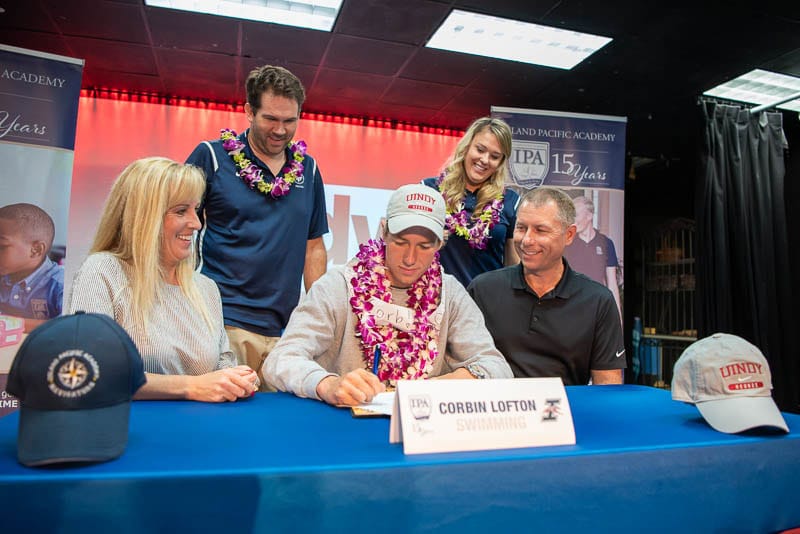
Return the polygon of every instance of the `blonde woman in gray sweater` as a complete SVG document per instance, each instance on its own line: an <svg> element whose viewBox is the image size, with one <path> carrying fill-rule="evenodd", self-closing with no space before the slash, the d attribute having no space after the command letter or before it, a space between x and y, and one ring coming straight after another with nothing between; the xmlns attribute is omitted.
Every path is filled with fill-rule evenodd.
<svg viewBox="0 0 800 534"><path fill-rule="evenodd" d="M165 158L146 158L132 162L116 180L108 197L90 253L75 276L67 312L85 311L106 314L119 323L130 334L142 357L148 382L136 393L136 398L157 399L185 399L210 402L232 401L252 394L256 390L257 374L247 366L237 366L224 329L219 291L213 281L195 271L194 237L200 226L196 211L206 186L202 171L193 166L180 164Z"/></svg>
<svg viewBox="0 0 800 534"><path fill-rule="evenodd" d="M437 253L442 243L445 209L444 200L438 192L421 184L402 186L390 197L383 238L361 245L358 255L344 267L330 270L313 284L309 293L293 313L284 334L262 367L264 378L277 389L339 405L356 405L368 401L400 379L451 378L512 378L511 369L494 345L481 313L464 288L455 278L442 272Z"/></svg>

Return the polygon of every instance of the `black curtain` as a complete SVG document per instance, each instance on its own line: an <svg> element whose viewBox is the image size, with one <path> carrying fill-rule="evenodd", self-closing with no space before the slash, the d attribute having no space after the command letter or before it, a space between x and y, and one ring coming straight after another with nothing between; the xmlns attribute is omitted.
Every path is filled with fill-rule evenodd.
<svg viewBox="0 0 800 534"><path fill-rule="evenodd" d="M697 290L696 313L698 336L703 337L719 332L732 333L748 340L760 348L769 362L773 380L773 396L782 411L799 411L800 385L798 344L795 340L799 327L792 306L792 277L789 261L784 190L786 140L783 129L783 116L779 113L753 113L739 107L707 102L702 105L704 132L696 206L697 234Z"/></svg>

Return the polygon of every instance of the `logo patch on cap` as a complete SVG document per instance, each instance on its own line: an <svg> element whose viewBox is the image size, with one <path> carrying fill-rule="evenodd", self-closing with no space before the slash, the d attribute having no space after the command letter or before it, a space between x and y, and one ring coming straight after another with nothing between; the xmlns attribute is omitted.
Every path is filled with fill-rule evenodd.
<svg viewBox="0 0 800 534"><path fill-rule="evenodd" d="M386 220L388 231L393 234L398 234L412 227L422 227L433 233L441 242L444 238L443 234L446 214L445 201L438 191L423 184L410 184L398 188L391 196L387 207Z"/></svg>
<svg viewBox="0 0 800 534"><path fill-rule="evenodd" d="M99 365L92 355L82 350L67 350L56 356L49 365L47 373L48 386L51 392L62 398L74 398L83 396L94 388L100 375Z"/></svg>
<svg viewBox="0 0 800 534"><path fill-rule="evenodd" d="M433 196L419 193L414 193L406 195L407 208L410 210L418 210L432 213L435 200ZM423 203L425 204L418 204Z"/></svg>
<svg viewBox="0 0 800 534"><path fill-rule="evenodd" d="M742 361L724 365L718 369L727 389L733 391L759 389L764 387L765 381L763 374L763 365L752 362Z"/></svg>

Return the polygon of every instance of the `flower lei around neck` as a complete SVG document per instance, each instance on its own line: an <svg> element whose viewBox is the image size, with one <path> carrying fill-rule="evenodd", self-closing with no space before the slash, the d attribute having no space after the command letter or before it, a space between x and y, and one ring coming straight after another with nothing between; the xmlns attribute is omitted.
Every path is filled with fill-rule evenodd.
<svg viewBox="0 0 800 534"><path fill-rule="evenodd" d="M439 304L442 281L441 268L437 253L431 265L409 289L407 306L413 310L414 316L413 329L407 332L400 331L391 324L378 325L372 311L373 305L370 301L373 297L388 303L392 301L390 282L386 275L385 258L386 244L380 240L370 240L359 247L354 268L355 276L350 279L354 295L350 300L351 307L357 318L355 333L360 339L364 362L370 370L374 362L375 349L380 348L381 356L378 372L379 380L394 383L399 380L427 378L432 363L437 356L437 330L429 319Z"/></svg>
<svg viewBox="0 0 800 534"><path fill-rule="evenodd" d="M499 220L503 205L503 194L499 195L493 200L485 205L481 213L476 216L467 212L464 207L464 200L458 206L458 211L452 211L447 202L447 197L443 194L447 207L445 219L445 227L449 232L465 239L471 248L481 250L486 249L489 238L489 233ZM442 173L437 179L436 184L439 189L446 173Z"/></svg>
<svg viewBox="0 0 800 534"><path fill-rule="evenodd" d="M303 173L304 167L302 163L306 154L307 146L305 142L301 140L296 142L289 143L288 148L292 154L292 158L283 169L283 176L276 176L273 182L265 182L262 170L244 155L243 151L245 144L240 140L234 130L227 128L222 128L220 137L223 143L223 148L231 157L238 168L237 173L249 188L276 199L286 195L290 192L290 188Z"/></svg>

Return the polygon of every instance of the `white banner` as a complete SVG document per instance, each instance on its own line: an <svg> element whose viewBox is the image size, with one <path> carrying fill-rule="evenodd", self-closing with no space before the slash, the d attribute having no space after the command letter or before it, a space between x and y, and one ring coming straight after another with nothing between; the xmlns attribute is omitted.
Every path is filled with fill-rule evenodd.
<svg viewBox="0 0 800 534"><path fill-rule="evenodd" d="M18 408L18 401L5 392L7 374L17 349L25 336L22 330L30 330L40 322L59 315L62 309L64 280L63 262L66 254L67 228L78 107L83 61L4 45L0 45L0 184L0 241L7 253L0 254L0 417Z"/></svg>

